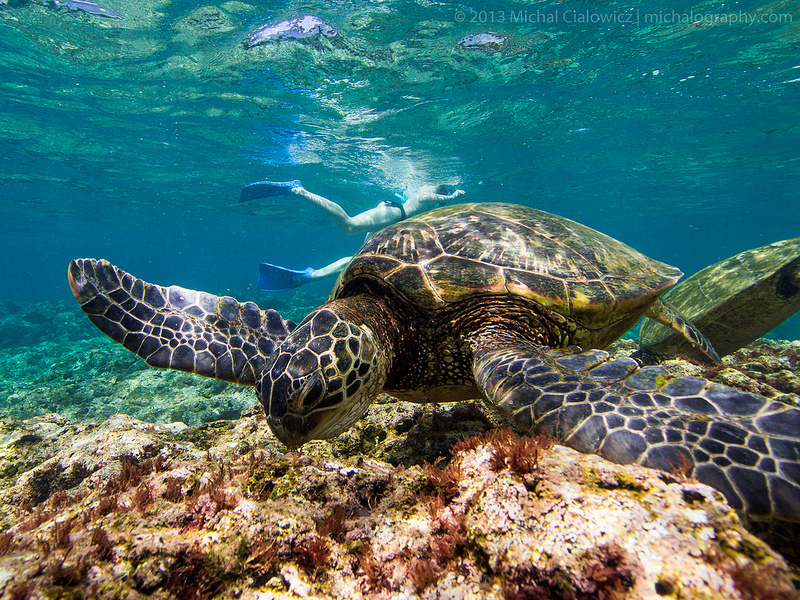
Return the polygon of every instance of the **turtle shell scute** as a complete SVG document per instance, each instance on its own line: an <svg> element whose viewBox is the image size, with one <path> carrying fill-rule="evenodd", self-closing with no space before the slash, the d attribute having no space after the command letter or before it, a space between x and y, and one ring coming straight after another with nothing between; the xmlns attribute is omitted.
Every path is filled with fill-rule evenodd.
<svg viewBox="0 0 800 600"><path fill-rule="evenodd" d="M425 309L438 309L476 295L516 295L532 300L575 322L584 329L599 330L612 324L616 329L627 325L626 317L633 320L665 290L675 283L681 275L678 269L651 259L613 238L570 220L528 207L504 204L469 204L435 209L384 229L368 240L342 274L332 293L335 298L352 279L368 276L385 281L413 304Z"/></svg>

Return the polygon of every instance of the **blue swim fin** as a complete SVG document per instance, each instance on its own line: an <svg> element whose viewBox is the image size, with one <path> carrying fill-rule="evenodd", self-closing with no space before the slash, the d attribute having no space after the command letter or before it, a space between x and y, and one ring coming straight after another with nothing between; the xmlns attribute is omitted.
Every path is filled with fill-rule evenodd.
<svg viewBox="0 0 800 600"><path fill-rule="evenodd" d="M301 271L293 270L278 266L266 263L260 263L257 285L257 289L261 291L279 291L298 287L311 281L311 275L315 270L310 267Z"/></svg>
<svg viewBox="0 0 800 600"><path fill-rule="evenodd" d="M241 203L260 198L281 195L287 195L295 187L301 187L300 180L293 180L284 182L266 181L260 181L251 183L247 185L242 189L239 201Z"/></svg>

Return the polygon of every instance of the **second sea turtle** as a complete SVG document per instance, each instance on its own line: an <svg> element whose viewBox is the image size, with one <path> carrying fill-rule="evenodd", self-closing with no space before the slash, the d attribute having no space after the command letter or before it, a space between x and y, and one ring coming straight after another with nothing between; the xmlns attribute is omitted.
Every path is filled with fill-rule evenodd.
<svg viewBox="0 0 800 600"><path fill-rule="evenodd" d="M711 342L716 351L723 356L732 353L768 333L800 309L800 237L778 242L743 252L701 270L666 292L663 296L697 327ZM658 358L682 354L704 361L704 356L673 331L653 321L644 321L640 330L641 355Z"/></svg>

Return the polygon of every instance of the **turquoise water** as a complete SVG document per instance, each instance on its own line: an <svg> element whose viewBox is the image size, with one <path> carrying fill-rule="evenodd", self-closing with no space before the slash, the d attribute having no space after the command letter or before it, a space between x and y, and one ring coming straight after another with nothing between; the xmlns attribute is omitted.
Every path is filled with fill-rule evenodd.
<svg viewBox="0 0 800 600"><path fill-rule="evenodd" d="M321 266L358 248L362 236L347 236L312 207L284 198L238 204L241 187L250 181L300 179L306 188L337 201L352 215L421 183L457 183L472 201L509 201L533 206L579 220L689 273L740 251L800 234L800 113L800 2L607 3L599 10L582 1L465 3L427 1L214 3L200 7L190 2L105 0L101 4L122 18L116 20L53 4L16 1L0 4L0 215L4 227L0 242L0 304L72 301L65 274L68 260L81 256L104 257L146 280L253 298L263 306L293 306L293 291L271 296L255 291L256 265L261 260L297 268ZM279 40L247 49L243 41L261 25L312 13L336 29L338 35ZM305 289L301 305L322 301L330 284L320 283ZM800 322L796 316L773 333L780 338L800 339ZM501 43L458 43L468 35Z"/></svg>

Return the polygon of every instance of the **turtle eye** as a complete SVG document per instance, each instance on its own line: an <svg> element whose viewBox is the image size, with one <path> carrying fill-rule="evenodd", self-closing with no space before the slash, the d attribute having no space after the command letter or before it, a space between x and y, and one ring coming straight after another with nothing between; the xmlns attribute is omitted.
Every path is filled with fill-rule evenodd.
<svg viewBox="0 0 800 600"><path fill-rule="evenodd" d="M303 391L299 394L298 405L301 405L306 410L313 408L322 399L325 394L326 387L322 375L318 371L311 376L310 380L305 383Z"/></svg>

